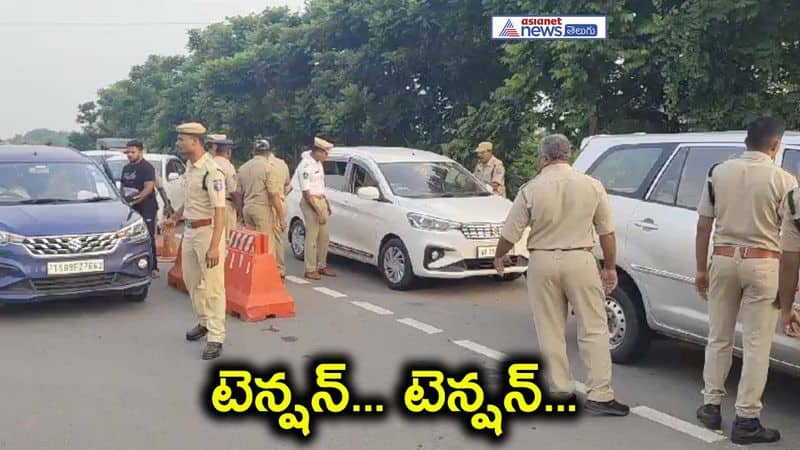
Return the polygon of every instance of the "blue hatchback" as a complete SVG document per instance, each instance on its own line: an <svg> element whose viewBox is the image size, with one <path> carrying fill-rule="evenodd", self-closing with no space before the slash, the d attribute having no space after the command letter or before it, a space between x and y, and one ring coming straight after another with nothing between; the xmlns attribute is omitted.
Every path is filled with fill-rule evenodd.
<svg viewBox="0 0 800 450"><path fill-rule="evenodd" d="M131 300L142 301L146 298L151 280L150 261L150 236L142 217L126 205L109 179L92 160L69 148L2 145L0 149L0 303L16 303L100 296L122 295Z"/></svg>

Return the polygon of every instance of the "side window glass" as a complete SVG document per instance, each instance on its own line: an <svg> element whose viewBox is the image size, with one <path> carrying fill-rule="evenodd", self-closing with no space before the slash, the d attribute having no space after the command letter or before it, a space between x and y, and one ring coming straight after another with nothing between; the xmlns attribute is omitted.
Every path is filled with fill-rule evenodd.
<svg viewBox="0 0 800 450"><path fill-rule="evenodd" d="M743 147L728 147L721 146L717 147L690 147L681 178L677 196L677 205L685 208L696 209L699 202L708 173L712 165L726 160L736 156L745 150Z"/></svg>
<svg viewBox="0 0 800 450"><path fill-rule="evenodd" d="M782 163L782 168L796 177L800 180L800 149L786 148L784 151Z"/></svg>
<svg viewBox="0 0 800 450"><path fill-rule="evenodd" d="M325 186L328 188L340 191L347 191L347 180L345 176L347 166L347 162L339 161L332 161L331 160L323 162L323 167L325 175Z"/></svg>
<svg viewBox="0 0 800 450"><path fill-rule="evenodd" d="M684 168L684 165L688 151L686 148L681 148L675 155L665 170L650 196L650 200L655 202L673 206L676 204L677 194L681 176Z"/></svg>
<svg viewBox="0 0 800 450"><path fill-rule="evenodd" d="M657 146L636 146L611 149L590 169L589 174L601 182L609 194L613 194L632 197L641 197L660 167L659 163L666 152L664 148Z"/></svg>
<svg viewBox="0 0 800 450"><path fill-rule="evenodd" d="M359 165L355 164L353 174L353 186L352 193L356 193L360 187L379 187L377 182L368 171Z"/></svg>

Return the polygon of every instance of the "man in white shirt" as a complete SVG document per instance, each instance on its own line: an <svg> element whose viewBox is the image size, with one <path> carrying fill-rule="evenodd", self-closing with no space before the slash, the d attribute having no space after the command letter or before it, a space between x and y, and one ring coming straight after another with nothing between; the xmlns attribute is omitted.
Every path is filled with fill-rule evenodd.
<svg viewBox="0 0 800 450"><path fill-rule="evenodd" d="M330 204L325 195L324 171L322 162L326 160L329 152L333 147L331 143L316 137L309 157L303 159L296 169L297 178L302 192L301 209L303 213L306 229L304 254L305 266L305 278L313 280L320 280L322 275L332 277L336 275L327 267L327 258L329 243L329 233L327 223L331 213Z"/></svg>

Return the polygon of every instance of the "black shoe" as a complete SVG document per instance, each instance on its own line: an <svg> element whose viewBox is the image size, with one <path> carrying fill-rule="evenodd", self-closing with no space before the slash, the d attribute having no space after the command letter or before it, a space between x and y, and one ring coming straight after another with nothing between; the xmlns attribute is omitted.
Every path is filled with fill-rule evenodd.
<svg viewBox="0 0 800 450"><path fill-rule="evenodd" d="M189 341L196 341L201 339L206 336L208 331L206 327L198 324L193 328L186 332L186 339Z"/></svg>
<svg viewBox="0 0 800 450"><path fill-rule="evenodd" d="M220 343L212 342L208 342L202 354L202 360L211 360L219 357L222 353L222 349L223 345Z"/></svg>
<svg viewBox="0 0 800 450"><path fill-rule="evenodd" d="M584 410L595 415L618 416L620 417L628 415L630 411L629 407L614 400L607 402L599 402L587 400L584 406Z"/></svg>
<svg viewBox="0 0 800 450"><path fill-rule="evenodd" d="M778 430L765 428L761 424L759 418L742 418L737 416L733 425L731 436L731 441L736 444L741 445L745 445L761 443L773 443L779 441L781 437Z"/></svg>
<svg viewBox="0 0 800 450"><path fill-rule="evenodd" d="M699 421L707 428L711 430L720 430L722 426L721 409L720 405L705 404L697 410L696 414Z"/></svg>

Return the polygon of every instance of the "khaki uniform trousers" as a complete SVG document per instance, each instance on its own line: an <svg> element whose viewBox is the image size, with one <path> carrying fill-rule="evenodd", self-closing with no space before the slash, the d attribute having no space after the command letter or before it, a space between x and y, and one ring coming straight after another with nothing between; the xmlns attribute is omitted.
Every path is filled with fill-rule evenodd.
<svg viewBox="0 0 800 450"><path fill-rule="evenodd" d="M271 209L268 205L245 205L243 211L245 227L251 230L266 233L271 236L272 230L272 225L271 220L272 214Z"/></svg>
<svg viewBox="0 0 800 450"><path fill-rule="evenodd" d="M226 200L226 216L225 214L226 222L225 226L226 230L226 236L230 241L230 233L238 227L238 223L236 209L232 202Z"/></svg>
<svg viewBox="0 0 800 450"><path fill-rule="evenodd" d="M285 232L280 229L280 224L275 210L271 208L271 213L272 233L270 236L270 252L276 260L281 275L285 275L285 258L286 240L287 238ZM285 209L285 200L284 202L284 211Z"/></svg>
<svg viewBox="0 0 800 450"><path fill-rule="evenodd" d="M576 388L567 355L565 331L569 303L573 306L578 322L578 342L580 357L587 370L588 400L606 402L615 399L611 383L611 364L607 318L605 310L605 297L597 263L593 255L587 251L532 251L528 271L528 294L534 318L534 323L544 365L544 372L551 394L561 397L571 395Z"/></svg>
<svg viewBox="0 0 800 450"><path fill-rule="evenodd" d="M726 394L725 383L731 367L737 315L741 312L743 363L736 403L737 415L744 418L759 418L762 407L761 399L767 380L771 347L779 315L779 308L774 304L778 290L779 260L770 258L756 259L742 259L737 251L735 257L713 255L710 272L708 306L710 327L705 357L704 376L705 387L703 391L704 403L718 405Z"/></svg>
<svg viewBox="0 0 800 450"><path fill-rule="evenodd" d="M329 243L329 232L327 222L324 226L319 223L318 216L303 198L301 201L301 208L304 218L306 231L305 238L304 258L305 262L305 271L308 273L327 268L327 259ZM320 211L327 217L331 216L324 198L313 198L312 200Z"/></svg>
<svg viewBox="0 0 800 450"><path fill-rule="evenodd" d="M220 261L214 268L208 268L206 264L206 253L210 247L213 231L213 226L207 226L194 229L186 229L183 234L182 259L182 272L184 281L191 297L194 310L200 324L208 329L208 342L214 342L223 343L226 335L225 325L226 303L224 272L225 248L224 241L220 241Z"/></svg>

